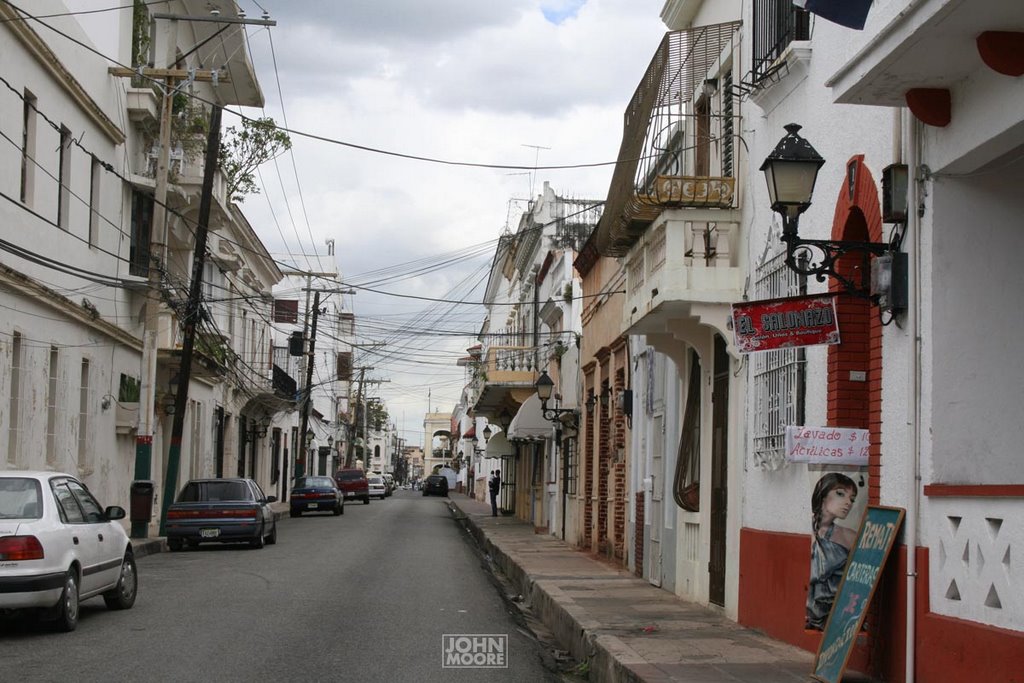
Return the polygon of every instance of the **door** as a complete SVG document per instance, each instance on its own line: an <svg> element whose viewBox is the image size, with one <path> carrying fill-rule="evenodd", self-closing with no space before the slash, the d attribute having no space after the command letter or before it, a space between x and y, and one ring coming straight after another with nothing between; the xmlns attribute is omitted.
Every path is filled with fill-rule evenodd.
<svg viewBox="0 0 1024 683"><path fill-rule="evenodd" d="M727 497L727 471L730 362L725 343L721 336L715 335L715 342L712 397L712 451L709 578L709 601L724 607L725 599Z"/></svg>
<svg viewBox="0 0 1024 683"><path fill-rule="evenodd" d="M664 414L656 414L653 420L653 433L651 439L652 462L651 467L651 487L650 498L651 502L649 580L653 585L662 586L662 551L661 540L664 515L663 511L664 477Z"/></svg>

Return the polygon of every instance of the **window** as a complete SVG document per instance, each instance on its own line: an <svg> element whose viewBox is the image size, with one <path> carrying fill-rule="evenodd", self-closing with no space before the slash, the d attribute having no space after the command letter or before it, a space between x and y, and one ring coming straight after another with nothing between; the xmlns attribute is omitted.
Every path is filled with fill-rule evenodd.
<svg viewBox="0 0 1024 683"><path fill-rule="evenodd" d="M90 393L90 363L89 359L82 359L81 364L81 373L79 399L78 463L80 472L88 469L88 440Z"/></svg>
<svg viewBox="0 0 1024 683"><path fill-rule="evenodd" d="M153 196L134 189L132 197L132 203L129 266L129 273L134 276L147 277L149 273L150 259L150 244L154 206Z"/></svg>
<svg viewBox="0 0 1024 683"><path fill-rule="evenodd" d="M810 35L810 23L808 11L794 5L791 0L755 0L753 8L753 50L752 81L755 86L775 75L777 61L791 42L799 40L808 40Z"/></svg>
<svg viewBox="0 0 1024 683"><path fill-rule="evenodd" d="M100 203L100 185L102 173L102 167L99 160L93 155L91 165L89 209L88 238L89 246L94 247L98 246L99 241Z"/></svg>
<svg viewBox="0 0 1024 683"><path fill-rule="evenodd" d="M352 352L337 352L337 379L340 381L350 381L352 377Z"/></svg>
<svg viewBox="0 0 1024 683"><path fill-rule="evenodd" d="M202 294L204 299L208 302L213 300L217 295L216 291L220 283L221 274L216 264L208 260L204 261Z"/></svg>
<svg viewBox="0 0 1024 683"><path fill-rule="evenodd" d="M27 205L32 205L33 199L36 158L35 160L36 142L37 98L26 89L23 100L23 122L20 198L20 200Z"/></svg>
<svg viewBox="0 0 1024 683"><path fill-rule="evenodd" d="M49 357L49 377L47 397L46 447L45 457L48 466L55 467L57 458L56 447L56 431L58 427L58 399L59 351L57 347L51 347Z"/></svg>
<svg viewBox="0 0 1024 683"><path fill-rule="evenodd" d="M679 507L689 512L699 512L700 488L700 433L701 411L701 376L702 372L699 357L695 351L690 351L689 382L677 462L673 485L674 500Z"/></svg>
<svg viewBox="0 0 1024 683"><path fill-rule="evenodd" d="M21 388L20 378L22 366L22 335L18 332L14 332L12 336L11 355L11 371L9 409L9 432L7 458L8 464L16 467L19 442L19 415Z"/></svg>
<svg viewBox="0 0 1024 683"><path fill-rule="evenodd" d="M68 480L67 485L76 500L84 513L84 518L87 523L99 523L105 521L105 515L102 507L84 487L76 481Z"/></svg>
<svg viewBox="0 0 1024 683"><path fill-rule="evenodd" d="M298 324L298 300L280 299L274 300L274 323Z"/></svg>
<svg viewBox="0 0 1024 683"><path fill-rule="evenodd" d="M60 228L68 230L71 172L71 149L72 137L71 132L66 126L61 126L60 133L58 168L58 180L59 184L57 196L57 222Z"/></svg>
<svg viewBox="0 0 1024 683"><path fill-rule="evenodd" d="M768 470L777 470L786 464L784 449L784 434L786 425L802 425L804 421L805 363L805 350L799 348L774 350L752 354L753 388L755 402L753 426L753 463L755 467ZM785 253L780 249L757 267L754 289L756 299L768 299L799 295L805 291L804 279L784 264ZM781 245L774 233L768 239Z"/></svg>
<svg viewBox="0 0 1024 683"><path fill-rule="evenodd" d="M64 522L69 524L86 523L85 515L68 486L66 481L56 482L51 484L52 491L57 502L61 517Z"/></svg>

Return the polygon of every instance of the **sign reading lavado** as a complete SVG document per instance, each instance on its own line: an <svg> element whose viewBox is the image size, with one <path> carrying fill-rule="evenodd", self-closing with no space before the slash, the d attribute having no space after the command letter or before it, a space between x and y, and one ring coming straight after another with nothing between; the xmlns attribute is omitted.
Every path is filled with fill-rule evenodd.
<svg viewBox="0 0 1024 683"><path fill-rule="evenodd" d="M739 352L746 353L804 346L838 344L840 340L835 304L835 294L824 294L745 302L732 305L732 319L736 345Z"/></svg>
<svg viewBox="0 0 1024 683"><path fill-rule="evenodd" d="M785 453L787 461L816 464L867 466L869 458L870 438L869 430L849 428L824 427L785 426Z"/></svg>

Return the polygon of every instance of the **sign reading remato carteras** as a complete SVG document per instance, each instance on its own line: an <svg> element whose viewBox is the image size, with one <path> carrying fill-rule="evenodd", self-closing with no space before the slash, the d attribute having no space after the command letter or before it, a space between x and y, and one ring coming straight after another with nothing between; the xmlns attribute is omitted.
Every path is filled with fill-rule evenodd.
<svg viewBox="0 0 1024 683"><path fill-rule="evenodd" d="M739 303L732 306L732 318L736 347L742 353L803 346L837 344L840 340L835 304L835 294L792 297Z"/></svg>

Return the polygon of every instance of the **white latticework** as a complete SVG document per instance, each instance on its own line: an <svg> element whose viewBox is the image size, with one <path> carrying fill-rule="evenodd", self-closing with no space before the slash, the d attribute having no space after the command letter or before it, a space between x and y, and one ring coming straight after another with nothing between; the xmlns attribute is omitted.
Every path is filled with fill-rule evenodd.
<svg viewBox="0 0 1024 683"><path fill-rule="evenodd" d="M1024 500L1012 498L931 498L929 508L929 516L932 526L930 549L930 603L932 612L1009 629L1024 630L1024 564Z"/></svg>

